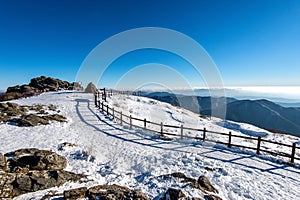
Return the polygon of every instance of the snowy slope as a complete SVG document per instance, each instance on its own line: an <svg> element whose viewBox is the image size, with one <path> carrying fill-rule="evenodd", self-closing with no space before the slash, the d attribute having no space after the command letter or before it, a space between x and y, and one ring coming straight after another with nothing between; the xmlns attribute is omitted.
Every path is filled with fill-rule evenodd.
<svg viewBox="0 0 300 200"><path fill-rule="evenodd" d="M182 172L191 177L196 178L201 175L205 175L219 191L219 196L225 199L300 199L299 185L300 181L300 170L259 157L253 154L245 154L238 151L232 151L220 145L184 140L164 141L154 135L137 129L130 129L126 126L122 126L108 118L94 107L93 98L91 94L64 92L48 93L26 99L15 100L14 102L25 105L36 104L55 104L68 119L68 123L54 123L44 126L22 128L6 124L0 124L0 152L3 153L25 147L33 147L53 150L62 155L66 156L68 160L68 165L67 169L74 172L87 174L90 181L86 183L67 183L60 187L48 189L59 192L68 189L84 185L88 187L97 184L110 184L114 183L141 190L152 198L157 199L170 187L181 188L187 196L203 197L202 193L189 187L185 187L175 179L162 179L157 176L174 172ZM298 138L272 134L249 125L230 122L226 124L227 129L220 126L218 119L201 119L193 113L170 105L145 98L130 96L114 96L109 103L114 106L118 106L134 116L143 118L147 115L147 120L160 122L162 119L165 123L178 125L182 123L186 126L204 126L210 130L221 130L228 131L234 129L236 134L245 134L244 129L252 129L247 134L262 132L266 133L268 138L288 142L296 141ZM48 191L41 191L35 193L22 195L14 199L39 199ZM58 150L59 145L64 142L75 143L76 147L65 147L62 151ZM195 134L188 132L184 134Z"/></svg>

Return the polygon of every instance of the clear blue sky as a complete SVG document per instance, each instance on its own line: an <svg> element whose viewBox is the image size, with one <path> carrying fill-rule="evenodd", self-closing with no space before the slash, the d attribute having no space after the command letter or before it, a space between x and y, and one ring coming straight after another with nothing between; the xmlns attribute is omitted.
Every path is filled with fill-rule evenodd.
<svg viewBox="0 0 300 200"><path fill-rule="evenodd" d="M110 0L89 1L71 0L25 0L0 0L0 65L1 69L0 90L12 85L27 83L33 77L43 75L55 77L70 81L74 81L78 70L85 57L98 44L109 37L122 31L134 28L151 26L169 28L184 33L199 42L208 52L218 67L224 82L225 86L287 85L300 85L300 0L208 0L204 1L198 0L173 1L161 0L146 1L140 0L120 1ZM118 65L126 66L128 71L132 66L132 59L137 61L134 65L143 64L150 62L167 63L172 57L167 52L145 51L120 58L112 68L110 75L113 81L114 76L123 74L118 69ZM184 70L187 77L192 76L193 72L189 70ZM173 55L173 63L179 62L177 58Z"/></svg>

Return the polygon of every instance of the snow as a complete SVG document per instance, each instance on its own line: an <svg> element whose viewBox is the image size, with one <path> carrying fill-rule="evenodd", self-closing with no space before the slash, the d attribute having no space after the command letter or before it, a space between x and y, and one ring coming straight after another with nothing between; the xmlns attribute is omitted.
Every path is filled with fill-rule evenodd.
<svg viewBox="0 0 300 200"><path fill-rule="evenodd" d="M48 192L52 191L61 192L66 189L75 188L81 186L89 187L98 184L110 184L114 183L143 191L152 199L158 199L170 187L180 188L188 196L203 197L202 193L187 186L174 178L166 179L158 176L175 172L183 172L189 177L196 178L204 174L216 188L223 199L300 199L299 185L300 181L300 169L276 162L277 158L265 155L258 156L251 152L235 148L230 149L218 144L193 140L186 140L174 139L169 141L161 139L155 135L140 129L131 129L127 126L122 126L95 108L93 100L93 95L75 92L55 92L13 101L22 105L43 104L47 105L52 104L57 105L60 113L68 118L68 123L55 122L45 126L29 127L19 127L7 124L0 124L0 152L4 153L21 148L31 147L52 150L66 157L69 163L66 170L78 173L83 173L88 175L86 183L74 183L68 182L60 187L23 195L14 199L39 199ZM126 114L130 114L135 117L142 118L159 123L163 122L171 125L182 125L189 127L205 128L209 130L227 132L231 131L235 134L256 136L261 135L266 139L283 142L290 144L300 140L296 137L271 133L250 125L233 122L225 122L225 127L219 126L223 124L219 119L200 118L197 114L171 105L143 97L116 95L109 99L109 105L119 108ZM65 146L62 150L58 150L60 145L65 142L76 144L76 146ZM250 145L249 141L235 138L234 142ZM276 145L261 144L266 148L276 148ZM185 131L184 134L197 135L194 131ZM287 149L278 149L282 151L291 151Z"/></svg>

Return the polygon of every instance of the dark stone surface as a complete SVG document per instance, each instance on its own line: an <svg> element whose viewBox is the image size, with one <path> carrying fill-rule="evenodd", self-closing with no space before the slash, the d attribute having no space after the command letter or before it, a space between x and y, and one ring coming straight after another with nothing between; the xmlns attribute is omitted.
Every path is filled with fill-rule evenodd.
<svg viewBox="0 0 300 200"><path fill-rule="evenodd" d="M145 194L140 191L136 190L130 190L129 188L117 185L113 184L115 185L100 185L89 188L87 197L92 200L96 199L113 200L121 200L125 199L132 200L149 200L149 199Z"/></svg>
<svg viewBox="0 0 300 200"><path fill-rule="evenodd" d="M197 181L198 184L206 191L217 193L219 192L215 189L207 178L208 177L202 176L200 176Z"/></svg>
<svg viewBox="0 0 300 200"><path fill-rule="evenodd" d="M79 187L81 188L77 188L69 190L64 191L64 200L75 200L79 198L85 198L87 194L88 189L85 187Z"/></svg>
<svg viewBox="0 0 300 200"><path fill-rule="evenodd" d="M63 89L68 90L83 90L83 88L79 83L73 82L75 83L70 83L66 81L63 81L59 79L44 76L40 76L42 77L33 78L28 85L26 84L20 86L18 85L10 87L7 88L6 93L2 94L0 94L0 101L6 101L20 98L24 98L39 94L43 92L54 91L58 91Z"/></svg>
<svg viewBox="0 0 300 200"><path fill-rule="evenodd" d="M27 168L30 170L61 170L65 168L67 164L67 161L65 157L59 155L54 152L46 150L40 150L33 148L29 149L20 149L16 151L5 154L5 156L10 157L8 160L10 167L11 171L14 172L16 167L21 168Z"/></svg>
<svg viewBox="0 0 300 200"><path fill-rule="evenodd" d="M44 150L33 149L21 149L13 152L7 153L4 156L8 158L8 163L7 161L8 168L4 171L0 171L0 199L7 199L7 200L25 193L38 191L61 185L68 181L78 181L86 175L77 174L63 170L66 166L66 159L62 156L50 151Z"/></svg>
<svg viewBox="0 0 300 200"><path fill-rule="evenodd" d="M166 192L164 196L163 200L179 200L181 198L187 197L186 196L181 190L173 188L169 188Z"/></svg>

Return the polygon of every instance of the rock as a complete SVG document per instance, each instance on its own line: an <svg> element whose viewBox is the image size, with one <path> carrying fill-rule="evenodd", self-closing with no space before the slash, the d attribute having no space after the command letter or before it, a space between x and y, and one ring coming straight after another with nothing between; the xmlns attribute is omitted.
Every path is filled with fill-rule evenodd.
<svg viewBox="0 0 300 200"><path fill-rule="evenodd" d="M180 172L176 172L174 173L168 174L160 176L160 177L167 178L173 177L175 178L182 179L182 182L196 182L196 179L191 178L187 177L184 173Z"/></svg>
<svg viewBox="0 0 300 200"><path fill-rule="evenodd" d="M186 196L181 190L172 188L169 188L166 192L164 196L163 200L178 200L178 199L186 197Z"/></svg>
<svg viewBox="0 0 300 200"><path fill-rule="evenodd" d="M64 200L75 200L79 198L85 198L88 190L87 189L86 187L79 187L81 188L77 188L69 190L64 191Z"/></svg>
<svg viewBox="0 0 300 200"><path fill-rule="evenodd" d="M19 92L22 93L31 92L35 90L35 88L33 88L28 85L22 85L20 88Z"/></svg>
<svg viewBox="0 0 300 200"><path fill-rule="evenodd" d="M75 83L71 83L68 88L68 90L76 90L80 91L84 90L84 89L79 82L73 82Z"/></svg>
<svg viewBox="0 0 300 200"><path fill-rule="evenodd" d="M0 173L2 169L2 171L5 171L7 170L7 164L6 157L3 157L5 156L0 153Z"/></svg>
<svg viewBox="0 0 300 200"><path fill-rule="evenodd" d="M13 188L13 183L15 180L16 174L12 173L8 173L0 172L0 199L12 199L14 197Z"/></svg>
<svg viewBox="0 0 300 200"><path fill-rule="evenodd" d="M7 103L0 103L0 109L7 109L9 106L8 107Z"/></svg>
<svg viewBox="0 0 300 200"><path fill-rule="evenodd" d="M10 120L11 122L15 123L19 126L28 127L30 126L45 125L49 124L49 119L48 121L47 117L35 115L36 114L30 114L28 115L23 116L20 118L14 118Z"/></svg>
<svg viewBox="0 0 300 200"><path fill-rule="evenodd" d="M14 186L13 192L14 196L16 196L30 192L35 192L35 191L47 189L53 187L59 186L63 184L68 181L77 181L84 177L83 175L80 175L62 170L55 170L53 171L44 170L40 171L30 171L29 173L25 174L21 174L17 175L15 182L14 180L13 188Z"/></svg>
<svg viewBox="0 0 300 200"><path fill-rule="evenodd" d="M66 159L53 152L44 150L32 149L21 149L16 151L4 154L7 157L9 157L7 164L11 172L0 171L0 199L11 199L15 197L29 192L33 192L46 189L53 187L59 186L69 181L78 181L86 175L77 174L70 172L65 171L61 169L66 168Z"/></svg>
<svg viewBox="0 0 300 200"><path fill-rule="evenodd" d="M117 185L113 184L115 185L100 185L89 188L87 197L92 200L97 199L117 200L121 199L136 200L149 200L149 199L145 194L140 191L136 190L130 190L129 188Z"/></svg>
<svg viewBox="0 0 300 200"><path fill-rule="evenodd" d="M48 109L52 111L56 111L57 107L56 105L50 104L48 107Z"/></svg>
<svg viewBox="0 0 300 200"><path fill-rule="evenodd" d="M198 184L206 191L211 192L218 193L217 189L215 189L207 178L208 177L202 176L200 176L197 181Z"/></svg>
<svg viewBox="0 0 300 200"><path fill-rule="evenodd" d="M34 148L30 149L22 149L12 152L5 154L6 157L12 157L7 161L9 161L10 167L12 172L14 172L17 167L21 168L25 168L28 167L30 171L31 170L60 170L64 169L67 165L67 161L65 157L59 155L54 152L45 150L40 150Z"/></svg>
<svg viewBox="0 0 300 200"><path fill-rule="evenodd" d="M8 107L12 108L13 109L19 109L20 108L18 104L15 103L7 102Z"/></svg>
<svg viewBox="0 0 300 200"><path fill-rule="evenodd" d="M17 86L8 87L6 93L11 93L20 92L20 86L19 85L15 85Z"/></svg>
<svg viewBox="0 0 300 200"><path fill-rule="evenodd" d="M91 82L90 82L85 89L85 93L95 93L97 90L96 86Z"/></svg>
<svg viewBox="0 0 300 200"><path fill-rule="evenodd" d="M204 198L206 200L221 200L223 199L215 195L209 194L211 195L205 195Z"/></svg>
<svg viewBox="0 0 300 200"><path fill-rule="evenodd" d="M60 151L65 150L63 149L67 146L72 147L78 146L77 145L72 143L66 142L63 143L58 145L58 150Z"/></svg>
<svg viewBox="0 0 300 200"><path fill-rule="evenodd" d="M65 122L67 121L65 116L54 114L49 115L44 109L45 105L40 105L40 104L32 106L19 106L19 105L15 103L8 102L6 103L0 103L0 122L10 122L15 124L19 126L29 127L30 126L45 125L49 124L50 121ZM30 113L32 114L27 115L28 111L27 107L31 110L36 112L36 114ZM54 110L55 112L56 106L52 105L48 107L51 108L53 112Z"/></svg>
<svg viewBox="0 0 300 200"><path fill-rule="evenodd" d="M51 114L53 115L44 116L44 119L53 121L62 122L66 122L66 117L65 117L61 115L55 114Z"/></svg>
<svg viewBox="0 0 300 200"><path fill-rule="evenodd" d="M27 97L40 94L41 92L56 91L63 89L82 90L83 90L81 84L77 82L71 83L54 78L44 76L40 76L42 77L33 78L28 85L26 84L21 86L17 85L16 86L8 87L6 93L4 94L0 94L0 101L6 101L20 98Z"/></svg>

